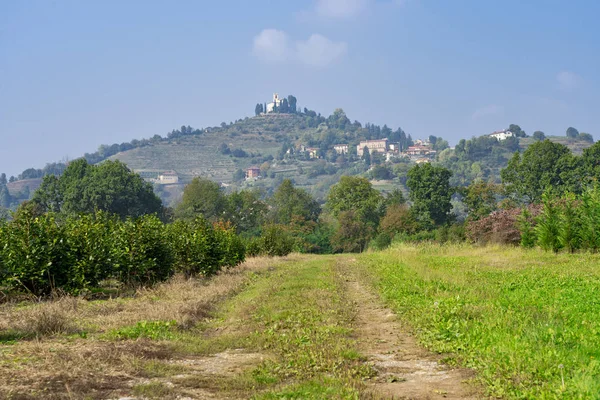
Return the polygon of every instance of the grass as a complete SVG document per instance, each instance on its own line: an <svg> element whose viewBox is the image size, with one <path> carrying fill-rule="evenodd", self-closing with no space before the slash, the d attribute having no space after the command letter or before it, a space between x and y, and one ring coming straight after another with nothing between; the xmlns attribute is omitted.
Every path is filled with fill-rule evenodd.
<svg viewBox="0 0 600 400"><path fill-rule="evenodd" d="M387 251L362 255L360 259L363 269L399 316L410 325L426 347L447 355L446 361L474 369L492 397L550 399L597 398L600 388L600 281L599 256L588 254L552 254L534 250L497 247L474 248L469 246L398 245Z"/></svg>

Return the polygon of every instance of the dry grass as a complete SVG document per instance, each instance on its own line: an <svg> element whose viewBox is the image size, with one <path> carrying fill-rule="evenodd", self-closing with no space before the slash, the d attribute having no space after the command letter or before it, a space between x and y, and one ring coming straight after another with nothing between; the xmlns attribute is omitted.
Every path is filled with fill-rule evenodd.
<svg viewBox="0 0 600 400"><path fill-rule="evenodd" d="M143 321L176 321L178 330L192 329L200 321L209 317L219 303L241 290L258 274L269 269L277 260L262 258L254 258L237 267L224 271L210 279L201 280L178 277L152 288L140 289L132 297L90 301L81 298L65 297L51 301L1 305L0 310L0 338L5 344L0 345L0 398L25 399L33 398L56 399L87 398L111 398L126 395L140 379L173 374L177 368L167 361L181 353L181 349L166 341L137 340L113 341L103 339L105 333Z"/></svg>

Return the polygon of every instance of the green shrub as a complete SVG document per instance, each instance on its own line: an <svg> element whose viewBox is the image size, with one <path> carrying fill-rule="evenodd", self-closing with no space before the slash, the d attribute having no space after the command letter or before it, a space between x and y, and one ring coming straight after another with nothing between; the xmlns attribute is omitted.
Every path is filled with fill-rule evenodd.
<svg viewBox="0 0 600 400"><path fill-rule="evenodd" d="M389 234L385 232L381 232L372 240L369 247L370 247L376 250L382 250L388 248L392 241L392 239Z"/></svg>
<svg viewBox="0 0 600 400"><path fill-rule="evenodd" d="M293 251L294 244L294 240L287 232L287 231L280 226L276 225L269 225L264 228L260 240L260 253L269 256L285 256Z"/></svg>
<svg viewBox="0 0 600 400"><path fill-rule="evenodd" d="M208 271L211 263L209 256L210 239L204 221L193 223L189 223L182 220L178 220L168 226L168 236L173 250L174 262L174 267L177 272L183 273L188 277Z"/></svg>
<svg viewBox="0 0 600 400"><path fill-rule="evenodd" d="M3 241L4 241L3 262L7 276L6 283L13 289L24 289L35 295L49 294L53 290L59 288L70 291L78 289L82 278L82 272L72 269L73 261L64 230L57 222L53 214L46 214L35 218L30 212L25 211L8 225L8 229L4 228Z"/></svg>
<svg viewBox="0 0 600 400"><path fill-rule="evenodd" d="M113 232L116 226L122 222L104 212L99 212L94 215L83 215L68 219L65 224L65 230L73 262L72 271L76 272L72 278L74 286L80 288L97 287L99 282L112 276L114 262L113 257Z"/></svg>
<svg viewBox="0 0 600 400"><path fill-rule="evenodd" d="M172 247L169 245L165 227L155 215L148 215L135 219L128 219L117 227L113 234L115 245L113 249L113 256L116 262L115 269L115 274L118 280L127 284L149 284L165 280L173 274L173 260Z"/></svg>

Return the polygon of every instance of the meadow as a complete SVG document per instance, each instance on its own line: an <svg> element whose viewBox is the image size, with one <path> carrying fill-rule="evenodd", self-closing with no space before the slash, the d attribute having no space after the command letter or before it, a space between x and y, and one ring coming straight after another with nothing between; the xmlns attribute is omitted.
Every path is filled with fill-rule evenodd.
<svg viewBox="0 0 600 400"><path fill-rule="evenodd" d="M378 289L383 297L400 318L408 324L426 348L444 355L446 363L464 366L474 370L489 396L501 398L569 399L596 398L600 395L600 257L595 254L554 254L535 249L530 250L508 247L475 247L467 245L400 245L386 251L361 255L359 264L363 272Z"/></svg>

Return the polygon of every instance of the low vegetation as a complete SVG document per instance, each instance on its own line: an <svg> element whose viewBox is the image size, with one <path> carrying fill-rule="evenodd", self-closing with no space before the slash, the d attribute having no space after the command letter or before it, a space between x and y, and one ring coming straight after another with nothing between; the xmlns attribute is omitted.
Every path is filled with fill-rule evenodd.
<svg viewBox="0 0 600 400"><path fill-rule="evenodd" d="M600 276L597 266L599 256L592 254L556 254L505 247L480 247L426 244L422 245L397 245L384 252L363 254L359 260L363 270L402 319L410 325L424 346L445 355L447 363L466 366L476 371L478 379L487 387L488 395L500 398L572 399L577 398L593 399L600 393L599 332L600 305L597 301Z"/></svg>

